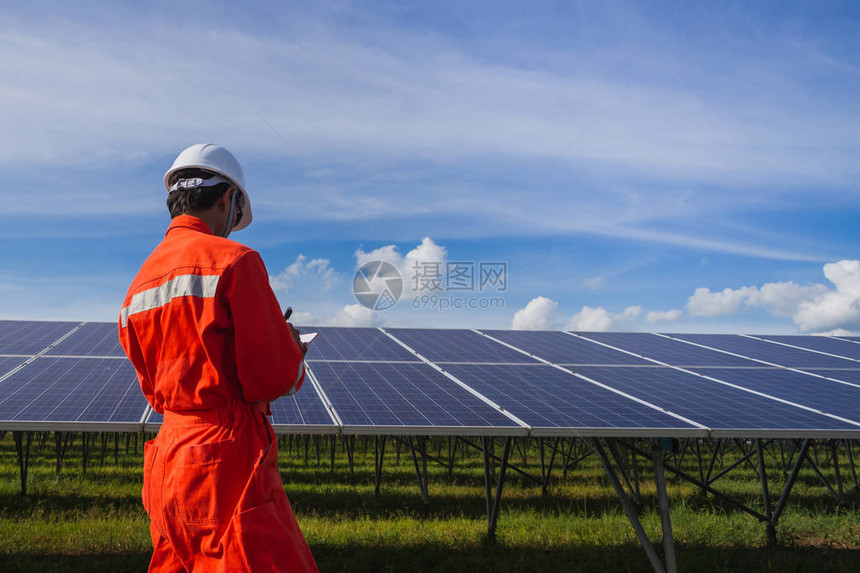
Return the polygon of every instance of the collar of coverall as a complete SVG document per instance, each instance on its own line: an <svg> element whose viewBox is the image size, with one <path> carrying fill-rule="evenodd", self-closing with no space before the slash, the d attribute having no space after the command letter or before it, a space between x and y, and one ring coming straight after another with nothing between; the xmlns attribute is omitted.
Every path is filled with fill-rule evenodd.
<svg viewBox="0 0 860 573"><path fill-rule="evenodd" d="M202 220L192 215L183 214L173 218L166 232L167 235L173 230L179 228L186 228L212 235L214 234L210 227Z"/></svg>

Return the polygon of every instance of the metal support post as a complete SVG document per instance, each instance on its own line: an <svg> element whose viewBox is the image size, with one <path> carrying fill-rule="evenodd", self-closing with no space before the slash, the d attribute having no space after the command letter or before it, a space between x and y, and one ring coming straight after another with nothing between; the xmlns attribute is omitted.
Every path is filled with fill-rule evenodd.
<svg viewBox="0 0 860 573"><path fill-rule="evenodd" d="M761 439L756 439L755 443L758 467L764 505L766 518L767 516L766 529L768 547L775 548L777 543L775 528L775 524L773 520L773 515L768 487L767 477L762 448Z"/></svg>
<svg viewBox="0 0 860 573"><path fill-rule="evenodd" d="M375 487L374 491L377 496L380 492L380 487L382 468L384 456L386 437L384 436L375 436L375 448L374 452L375 464L374 485Z"/></svg>
<svg viewBox="0 0 860 573"><path fill-rule="evenodd" d="M622 504L624 510L651 563L655 573L667 573L657 554L655 549L644 530L639 520L635 510L631 502L625 492L602 446L600 445L599 438L591 438L592 444Z"/></svg>
<svg viewBox="0 0 860 573"><path fill-rule="evenodd" d="M796 480L803 462L805 458L807 458L811 440L806 439L801 447L790 475L783 489L781 496L773 513L772 520L775 527L778 522L782 512L784 510L788 496Z"/></svg>
<svg viewBox="0 0 860 573"><path fill-rule="evenodd" d="M426 452L424 451L426 447L426 443L422 437L418 437L419 445L419 449L421 449L423 465L423 474L419 464L414 439L411 435L408 440L412 457L420 494L422 501L426 506L429 503L427 489L427 475Z"/></svg>
<svg viewBox="0 0 860 573"><path fill-rule="evenodd" d="M839 462L837 450L838 450L838 444L837 440L831 440L831 446L832 458L834 469L835 479L837 484L837 488L840 498L844 497L844 492L843 485L840 472Z"/></svg>
<svg viewBox="0 0 860 573"><path fill-rule="evenodd" d="M354 436L342 436L345 446L347 454L350 476L353 480L355 476L354 469L354 459L353 455L354 443Z"/></svg>
<svg viewBox="0 0 860 573"><path fill-rule="evenodd" d="M669 509L669 502L667 493L662 450L658 447L653 447L653 456L655 471L655 479L658 496L658 501L661 518L662 534L667 573L677 573L677 567L674 544Z"/></svg>
<svg viewBox="0 0 860 573"><path fill-rule="evenodd" d="M849 463L854 483L855 488L860 487L860 484L858 484L858 479L855 466L853 452L853 447L852 440L846 439L844 441L847 451Z"/></svg>
<svg viewBox="0 0 860 573"><path fill-rule="evenodd" d="M15 431L13 433L19 465L21 489L21 495L26 496L27 477L29 466L29 458L33 434L31 431L26 432L26 446L24 446L23 433L25 432Z"/></svg>

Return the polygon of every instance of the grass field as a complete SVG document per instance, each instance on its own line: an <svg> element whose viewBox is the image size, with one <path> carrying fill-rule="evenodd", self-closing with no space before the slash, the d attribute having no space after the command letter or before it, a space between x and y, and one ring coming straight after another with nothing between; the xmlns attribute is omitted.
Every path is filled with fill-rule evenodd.
<svg viewBox="0 0 860 573"><path fill-rule="evenodd" d="M403 451L398 464L393 444L387 449L380 493L374 494L373 445L357 440L354 478L339 443L332 472L325 443L318 459L311 441L307 462L303 448L282 448L280 467L291 502L321 570L356 572L446 571L490 572L559 571L652 571L648 561L595 455L581 462L564 477L558 469L545 496L538 485L509 471L495 541L487 541L481 452L474 450L459 451L452 474L438 464L429 465L429 506L420 500L411 458ZM70 448L62 471L57 474L53 436L32 448L27 497L21 497L17 459L11 433L0 438L0 571L109 571L113 573L145 570L151 549L147 518L140 503L142 448L126 450L123 436L116 460L111 440L103 459L100 448L92 452L84 475L80 434ZM857 490L848 493L850 503L838 505L811 470L803 470L778 528L779 548L767 549L764 525L748 515L700 493L697 488L667 476L679 571L833 571L860 572L860 523ZM754 468L743 465L718 482L718 488L758 509L761 505L760 487ZM659 546L660 526L653 476L642 463L641 486L644 507L640 517L651 539ZM784 476L777 455L767 456L772 490L777 492ZM535 448L530 449L526 467L519 452L511 461L531 473L540 474Z"/></svg>

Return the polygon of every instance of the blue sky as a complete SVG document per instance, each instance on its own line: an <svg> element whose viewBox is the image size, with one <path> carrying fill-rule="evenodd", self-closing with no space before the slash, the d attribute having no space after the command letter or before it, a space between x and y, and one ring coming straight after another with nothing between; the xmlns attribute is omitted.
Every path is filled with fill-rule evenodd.
<svg viewBox="0 0 860 573"><path fill-rule="evenodd" d="M860 10L853 3L622 3L387 3L313 2L302 5L221 3L30 3L2 8L0 117L3 208L0 212L0 319L114 320L128 284L169 223L160 179L178 152L188 145L209 140L228 147L242 162L255 212L255 224L233 237L262 252L281 303L293 306L301 322L327 324L783 333L860 331L860 259L857 253L860 161ZM352 293L353 275L367 257L391 260L409 282L409 264L439 261L506 261L509 287L502 293L437 293L475 299L500 296L501 308L468 310L416 310L410 303L421 292L407 291L392 309L374 312L358 305Z"/></svg>

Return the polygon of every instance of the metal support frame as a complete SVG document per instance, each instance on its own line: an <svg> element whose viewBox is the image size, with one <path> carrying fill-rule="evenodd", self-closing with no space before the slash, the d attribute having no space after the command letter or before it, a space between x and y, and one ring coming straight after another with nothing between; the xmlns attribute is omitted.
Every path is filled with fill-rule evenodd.
<svg viewBox="0 0 860 573"><path fill-rule="evenodd" d="M661 518L662 537L667 573L677 573L677 567L670 515L664 468L663 452L661 448L652 446L653 457L655 472L655 480L658 497L658 505Z"/></svg>
<svg viewBox="0 0 860 573"><path fill-rule="evenodd" d="M655 572L656 573L667 573L654 547L643 528L633 505L626 493L600 442L600 438L591 438L595 453L596 452L604 468L628 518ZM671 537L671 529L668 533Z"/></svg>
<svg viewBox="0 0 860 573"><path fill-rule="evenodd" d="M375 495L379 495L383 461L384 459L385 446L386 442L386 436L374 436L374 491Z"/></svg>
<svg viewBox="0 0 860 573"><path fill-rule="evenodd" d="M422 501L426 506L429 502L428 497L428 478L427 463L426 440L422 435L417 438L418 444L417 450L420 451L421 463L419 467L418 455L415 444L415 439L411 435L408 440L417 480Z"/></svg>
<svg viewBox="0 0 860 573"><path fill-rule="evenodd" d="M487 536L489 540L495 540L496 529L499 512L509 456L511 449L512 439L509 435L505 440L501 461L495 486L495 492L493 492L493 458L497 459L491 452L495 442L492 438L482 437L482 442L484 477L488 527Z"/></svg>
<svg viewBox="0 0 860 573"><path fill-rule="evenodd" d="M28 470L29 470L29 459L33 435L32 431L23 432L19 431L13 431L13 434L16 447L16 451L19 464L21 489L21 495L26 496ZM26 433L26 445L24 445L24 433Z"/></svg>
<svg viewBox="0 0 860 573"><path fill-rule="evenodd" d="M776 535L770 496L768 489L768 484L764 459L763 448L761 438L755 440L758 469L762 492L765 514L767 518L766 531L768 547L775 548L777 543Z"/></svg>
<svg viewBox="0 0 860 573"><path fill-rule="evenodd" d="M845 439L844 442L847 452L848 461L853 479L855 488L860 487L860 483L858 483L858 479L854 461L852 440Z"/></svg>

